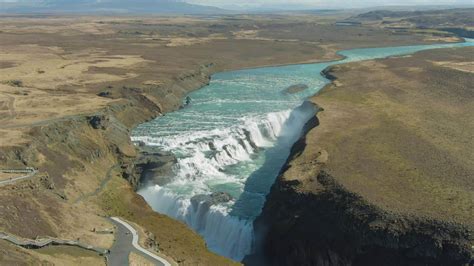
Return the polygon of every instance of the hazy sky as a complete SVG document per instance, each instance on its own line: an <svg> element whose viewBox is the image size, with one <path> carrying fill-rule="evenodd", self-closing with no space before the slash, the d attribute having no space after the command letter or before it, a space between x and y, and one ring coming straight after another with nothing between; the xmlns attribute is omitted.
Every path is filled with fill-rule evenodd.
<svg viewBox="0 0 474 266"><path fill-rule="evenodd" d="M223 8L247 8L270 7L279 7L283 8L287 7L296 8L343 8L364 7L377 6L400 5L474 5L474 0L176 0L191 3L222 7ZM0 0L0 3L5 2L16 2L20 0ZM29 0L34 2L39 0ZM69 0L72 2L75 0Z"/></svg>
<svg viewBox="0 0 474 266"><path fill-rule="evenodd" d="M375 6L394 5L434 5L467 4L471 5L474 4L474 0L395 0L334 0L330 1L326 0L236 0L185 0L186 2L224 7L248 7L271 6L291 6L298 7L296 6L307 7L337 7L342 8Z"/></svg>

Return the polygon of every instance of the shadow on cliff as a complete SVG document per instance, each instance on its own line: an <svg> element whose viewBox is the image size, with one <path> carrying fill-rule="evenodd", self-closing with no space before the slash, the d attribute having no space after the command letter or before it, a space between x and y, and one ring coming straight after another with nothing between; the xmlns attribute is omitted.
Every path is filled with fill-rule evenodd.
<svg viewBox="0 0 474 266"><path fill-rule="evenodd" d="M287 160L293 145L301 136L303 132L307 131L306 127L310 126L314 127L317 120L315 115L319 107L310 102L304 102L303 104L291 112L289 119L284 123L281 134L273 147L266 149L264 153L265 161L261 167L250 175L245 184L244 191L233 207L231 215L245 218L252 221L259 215L264 205L266 196L283 166ZM243 262L246 265L268 265L260 254L260 248L265 232L264 226L259 225L258 230L254 230L253 250L253 254L246 257Z"/></svg>

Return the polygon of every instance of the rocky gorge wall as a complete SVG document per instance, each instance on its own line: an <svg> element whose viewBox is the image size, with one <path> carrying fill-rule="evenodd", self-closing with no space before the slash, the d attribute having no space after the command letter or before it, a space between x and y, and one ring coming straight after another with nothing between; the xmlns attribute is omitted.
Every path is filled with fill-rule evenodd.
<svg viewBox="0 0 474 266"><path fill-rule="evenodd" d="M135 126L170 111L180 107L185 94L208 84L213 65L206 65L195 71L178 77L172 84L166 84L160 87L118 88L102 95L113 100L105 108L89 114L80 114L41 123L24 131L27 143L0 147L0 165L5 168L37 167L40 177L4 188L0 194L0 199L8 204L0 206L0 229L21 237L32 238L39 236L61 237L67 239L81 238L86 243L95 243L97 235L89 228L97 225L90 223L91 219L101 222L100 216L118 215L135 222L158 237L156 242L162 245L159 250L179 262L186 260L187 264L217 263L230 266L231 261L211 253L206 249L204 241L194 232L181 223L153 212L143 199L127 187L116 187L117 180L113 185L104 183L112 175L121 174L135 189L139 182L141 173L137 173L136 162L140 162L142 154L130 139L130 131ZM156 226L167 228L164 232L155 229ZM80 217L72 218L75 214L83 212ZM38 178L40 185L35 185ZM114 193L120 193L117 197Z"/></svg>
<svg viewBox="0 0 474 266"><path fill-rule="evenodd" d="M474 262L473 231L467 226L460 223L439 220L429 217L392 212L381 208L367 201L363 197L344 186L331 172L326 166L330 156L314 136L316 131L326 131L324 123L311 121L311 125L293 147L287 162L283 167L267 198L262 214L255 222L256 233L258 237L257 252L265 258L266 264L272 265L395 265L470 265ZM338 79L331 68L322 72L331 81ZM320 111L314 119L319 121ZM332 85L328 85L328 89L334 89Z"/></svg>
<svg viewBox="0 0 474 266"><path fill-rule="evenodd" d="M288 181L280 177L268 196L262 215L257 222L267 231L263 243L263 252L270 265L466 265L471 258L469 238L472 238L469 231L455 224L443 223L437 221L416 219L387 213L365 202L361 198L340 186L333 178L324 171L319 171L311 182L317 183L321 190L316 193L307 193L299 191L300 181Z"/></svg>
<svg viewBox="0 0 474 266"><path fill-rule="evenodd" d="M125 176L130 178L129 182L133 185L138 182L131 176L130 161L137 155L135 149L130 140L130 131L134 126L152 119L167 112L178 109L182 104L183 96L192 91L208 84L210 79L212 64L201 66L199 70L179 76L172 84L166 84L159 86L151 86L136 88L122 87L110 92L99 93L100 96L115 100L102 110L89 114L79 114L50 121L40 122L27 133L31 138L31 142L20 145L2 148L0 152L0 162L6 167L34 166L44 160L38 157L40 149L64 144L68 148L67 153L81 160L92 161L107 152L112 152L121 163ZM97 151L91 150L93 145L103 141L107 146L107 151L100 149L101 145L96 145ZM89 130L93 130L101 136L88 136ZM84 143L85 139L92 143ZM66 168L64 164L61 168Z"/></svg>

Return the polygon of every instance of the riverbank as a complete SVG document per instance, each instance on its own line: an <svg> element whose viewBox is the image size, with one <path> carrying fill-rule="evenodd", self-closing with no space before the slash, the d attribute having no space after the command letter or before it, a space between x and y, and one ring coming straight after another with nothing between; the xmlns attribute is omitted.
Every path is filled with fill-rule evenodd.
<svg viewBox="0 0 474 266"><path fill-rule="evenodd" d="M360 49L347 50L339 52L346 59L328 63L296 65L242 70L216 74L209 86L189 95L193 100L189 106L160 118L141 125L134 130L133 139L137 142L153 146L157 149L176 155L172 160L172 172L152 170L159 175L144 180L148 181L139 192L156 212L165 214L184 222L204 237L210 248L217 253L240 261L251 250L253 235L252 220L259 215L271 186L290 152L291 145L296 141L304 124L313 114L315 108L305 105L300 106L301 102L321 89L328 81L322 77L315 75L331 65L371 59L407 55L421 50L448 47L470 46L470 42L449 45L431 45ZM295 95L289 96L281 91L296 83L305 81L307 89ZM229 199L222 202L212 200L213 194L225 193ZM159 167L160 163L154 162L153 167ZM228 241L228 235L232 235L233 241Z"/></svg>
<svg viewBox="0 0 474 266"><path fill-rule="evenodd" d="M105 109L92 114L78 115L71 119L56 121L33 128L31 141L28 146L4 148L1 154L7 165L19 165L15 158L20 156L27 165L34 165L38 167L38 178L26 184L22 183L6 187L0 194L3 200L11 202L15 208L4 209L2 217L2 226L8 231L24 237L35 238L39 235L67 237L71 239L81 238L86 243L100 243L99 247L108 248L114 235L106 236L94 233L91 228L111 227L100 217L117 215L145 227L148 234L147 241L152 244L158 237L160 245L159 249L177 261L182 262L186 259L207 264L211 261L224 265L232 265L231 261L208 252L203 240L184 225L165 216L154 213L129 184L134 182L132 172L136 151L134 145L130 142L129 131L136 123L143 122L156 116L162 112L157 104L153 104L146 98L128 91L127 101L120 104L111 104ZM176 92L184 92L206 85L210 76L206 73L207 66L201 70L173 84ZM83 172L70 177L76 178L75 186L84 185L90 181L91 195L69 190L66 182L71 182L64 175L71 176L67 172L80 168ZM24 219L21 223L15 222L14 218L17 212ZM41 163L42 153L50 159ZM176 99L181 99L184 95L177 95ZM110 169L101 165L111 165ZM99 192L96 187L103 187ZM60 218L69 216L68 220ZM177 101L174 106L180 106ZM89 187L83 187L86 192ZM106 183L100 184L105 179ZM39 212L45 210L45 214Z"/></svg>
<svg viewBox="0 0 474 266"><path fill-rule="evenodd" d="M335 58L334 51L349 47L362 47L372 45L404 45L412 43L426 43L425 36L393 35L389 32L361 27L356 29L336 27L329 22L338 18L318 18L311 16L283 17L276 22L266 17L246 18L238 25L227 19L164 18L54 17L34 18L20 16L0 19L0 43L2 50L0 93L1 135L0 168L22 168L26 166L38 168L38 172L33 178L0 189L1 213L0 224L1 230L26 238L35 238L40 235L69 239L79 239L85 243L93 243L102 248L110 248L114 237L96 234L93 229L111 227L104 216L120 216L139 225L147 233L148 243L181 264L206 264L225 265L233 262L209 252L203 240L183 224L152 211L145 202L133 189L138 180L133 167L137 152L129 137L129 131L138 124L180 107L184 95L207 84L210 74L216 71L253 67L264 65L297 63L311 60L327 60ZM43 255L33 251L24 253L6 245L3 261L51 261L55 255ZM258 25L259 31L241 35L254 24ZM295 34L282 36L280 28L288 29ZM216 34L214 25L222 25ZM237 26L238 32L230 34Z"/></svg>
<svg viewBox="0 0 474 266"><path fill-rule="evenodd" d="M331 68L325 73L334 81L311 100L325 109L317 115L319 125L310 130L294 146L289 160L272 188L259 221L265 225L264 251L272 265L316 264L362 265L461 265L469 263L473 256L473 225L471 217L474 204L472 189L472 153L468 147L474 147L468 132L472 132L471 103L473 77L472 70L472 47L421 52L408 56L340 65Z"/></svg>

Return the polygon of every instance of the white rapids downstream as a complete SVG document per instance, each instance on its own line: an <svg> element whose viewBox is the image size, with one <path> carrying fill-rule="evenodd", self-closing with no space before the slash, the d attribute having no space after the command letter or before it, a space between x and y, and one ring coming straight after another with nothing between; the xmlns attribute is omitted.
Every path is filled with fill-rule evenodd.
<svg viewBox="0 0 474 266"><path fill-rule="evenodd" d="M303 103L305 99L319 91L329 81L320 75L321 71L327 67L335 64L408 54L427 49L472 46L474 42L468 40L464 43L345 50L338 54L345 56L343 60L325 63L294 65L261 68L219 73L213 76L210 85L189 94L190 104L184 108L143 124L134 129L132 139L171 153L177 158L171 181L161 186L153 184L144 185L139 192L156 212L165 214L182 221L203 236L212 251L235 260L240 261L252 251L253 239L253 221L260 213L270 188L289 154L291 147L299 137L305 124L316 113L316 108L310 103ZM296 84L306 84L308 88L300 92L292 94L284 93L285 89Z"/></svg>

